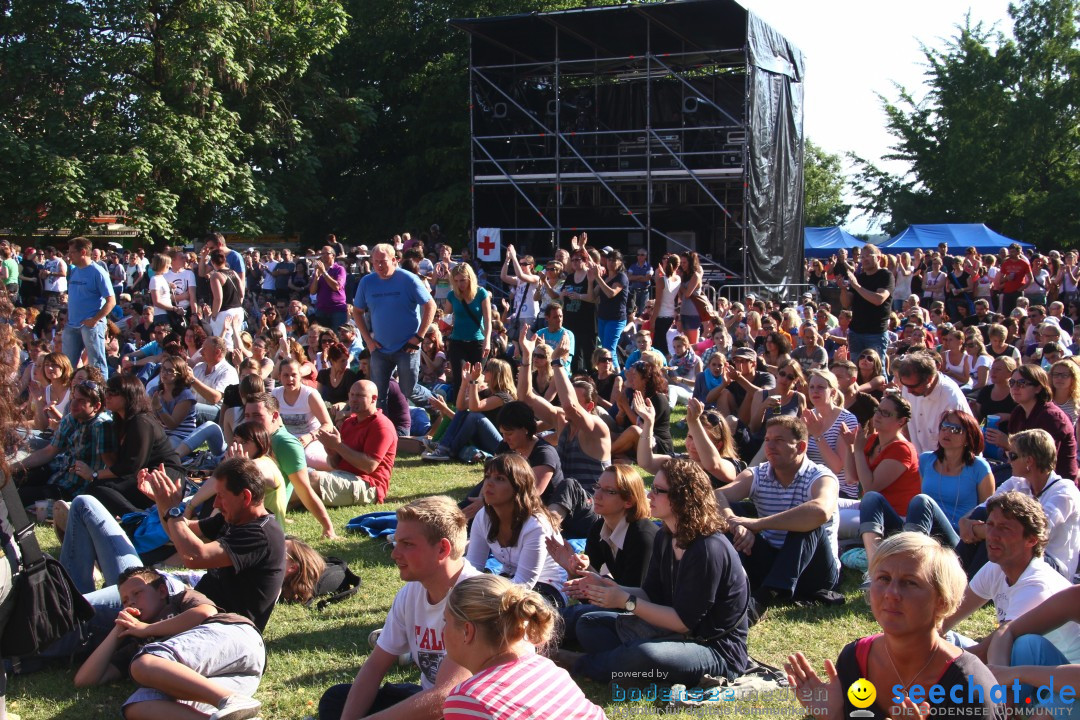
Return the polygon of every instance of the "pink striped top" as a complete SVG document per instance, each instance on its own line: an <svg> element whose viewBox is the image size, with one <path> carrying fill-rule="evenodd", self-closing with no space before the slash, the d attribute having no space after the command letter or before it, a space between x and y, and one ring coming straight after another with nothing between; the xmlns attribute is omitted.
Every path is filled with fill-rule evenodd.
<svg viewBox="0 0 1080 720"><path fill-rule="evenodd" d="M455 687L444 703L444 720L507 720L514 718L573 720L602 720L606 718L603 709L589 701L567 672L548 659L539 655L529 655L508 663L498 665L484 670Z"/></svg>

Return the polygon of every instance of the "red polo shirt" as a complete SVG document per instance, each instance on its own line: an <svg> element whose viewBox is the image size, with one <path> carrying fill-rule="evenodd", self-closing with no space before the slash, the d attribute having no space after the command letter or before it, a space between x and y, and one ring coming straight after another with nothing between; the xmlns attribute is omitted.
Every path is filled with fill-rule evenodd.
<svg viewBox="0 0 1080 720"><path fill-rule="evenodd" d="M383 503L388 490L395 459L398 440L398 436L393 423L378 409L375 415L362 420L353 415L345 420L340 430L343 443L350 448L378 460L378 465L373 473L367 475L354 467L342 456L338 468L355 474L376 487L378 503Z"/></svg>

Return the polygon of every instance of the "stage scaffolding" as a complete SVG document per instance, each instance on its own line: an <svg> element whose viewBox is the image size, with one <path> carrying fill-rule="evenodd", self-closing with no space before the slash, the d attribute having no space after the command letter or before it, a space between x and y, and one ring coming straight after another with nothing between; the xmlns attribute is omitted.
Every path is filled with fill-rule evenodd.
<svg viewBox="0 0 1080 720"><path fill-rule="evenodd" d="M573 233L589 232L591 246L611 245L624 251L647 247L654 262L666 251L698 250L713 279L724 275L775 283L794 280L783 267L760 272L792 252L783 248L791 231L791 219L779 216L802 208L801 56L778 35L732 0L686 0L677 2L600 7L518 16L452 20L450 25L470 33L470 88L471 160L474 227L501 227L505 240L537 256L548 256ZM758 46L775 59L794 58L790 82L761 87ZM774 97L755 104L754 92L787 92L792 79L800 87L798 101L777 109ZM798 158L779 157L781 169L798 171L776 173L776 139ZM755 257L755 245L761 245L767 258ZM764 110L773 117L754 117L755 110Z"/></svg>

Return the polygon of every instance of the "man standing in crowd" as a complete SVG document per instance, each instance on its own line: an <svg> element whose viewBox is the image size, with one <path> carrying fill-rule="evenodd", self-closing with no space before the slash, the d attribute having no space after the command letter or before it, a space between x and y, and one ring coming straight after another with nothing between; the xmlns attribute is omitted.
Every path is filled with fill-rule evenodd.
<svg viewBox="0 0 1080 720"><path fill-rule="evenodd" d="M275 287L275 302L288 302L291 296L289 286L290 279L295 269L295 264L292 251L286 248L281 251L281 259L276 265L272 273L274 275Z"/></svg>
<svg viewBox="0 0 1080 720"><path fill-rule="evenodd" d="M632 303L628 309L629 316L639 315L643 313L649 297L649 292L653 279L654 271L648 260L648 251L644 248L638 248L635 263L627 269L629 284L630 299Z"/></svg>
<svg viewBox="0 0 1080 720"><path fill-rule="evenodd" d="M1021 252L1021 246L1017 243L1011 243L1008 249L1008 256L1003 260L998 274L994 282L993 289L1001 292L1001 305L1000 312L1007 317L1016 306L1016 302L1032 278L1032 272L1031 265Z"/></svg>
<svg viewBox="0 0 1080 720"><path fill-rule="evenodd" d="M24 307L30 307L38 303L41 292L41 267L38 262L38 255L34 247L27 247L24 251L21 264L21 291L22 303Z"/></svg>
<svg viewBox="0 0 1080 720"><path fill-rule="evenodd" d="M844 308L852 310L852 320L848 334L849 357L858 357L864 349L871 348L878 352L879 357L885 358L888 326L895 280L892 273L881 265L881 251L873 245L866 245L860 255L862 274L856 275L850 268L846 276L846 283L842 283L841 302Z"/></svg>
<svg viewBox="0 0 1080 720"><path fill-rule="evenodd" d="M432 324L436 310L436 303L425 285L417 276L399 269L394 249L389 244L380 244L374 247L372 258L375 272L364 277L358 287L354 300L353 318L371 354L371 376L378 389L380 407L385 405L391 373L396 366L402 392L416 405L423 405L424 393L417 391L420 368L419 349L423 342L422 333Z"/></svg>
<svg viewBox="0 0 1080 720"><path fill-rule="evenodd" d="M47 308L51 305L59 307L60 298L67 290L68 267L55 247L49 245L45 250L45 259L41 272L44 291L44 298Z"/></svg>
<svg viewBox="0 0 1080 720"><path fill-rule="evenodd" d="M227 247L226 241L222 233L211 233L204 238L204 245L199 257L199 276L208 276L214 271L214 267L209 261L210 253L220 249L225 256L226 263L239 277L239 284L241 288L246 288L246 270L243 257L238 252Z"/></svg>
<svg viewBox="0 0 1080 720"><path fill-rule="evenodd" d="M939 423L945 411L961 411L971 414L971 409L966 398L955 381L939 372L934 358L926 352L916 352L903 357L897 362L896 375L902 387L902 395L911 405L912 414L907 426L908 434L918 453L934 451L938 446Z"/></svg>
<svg viewBox="0 0 1080 720"><path fill-rule="evenodd" d="M185 253L179 249L172 252L170 269L165 273L165 278L172 289L173 304L181 310L185 319L190 319L190 311L197 306L196 297L196 280L195 273L187 267L187 258Z"/></svg>
<svg viewBox="0 0 1080 720"><path fill-rule="evenodd" d="M336 252L329 244L322 248L319 260L314 263L314 271L309 290L310 294L316 296L314 321L326 327L336 328L346 323L348 319L348 308L345 294L346 270L342 265L336 262Z"/></svg>
<svg viewBox="0 0 1080 720"><path fill-rule="evenodd" d="M87 238L77 237L69 242L69 256L72 266L69 279L68 302L68 323L63 332L63 351L70 361L73 368L78 367L85 348L88 364L101 370L104 377L108 378L109 370L106 357L105 339L107 323L105 319L115 306L116 300L109 276L103 268L90 260L91 243Z"/></svg>
<svg viewBox="0 0 1080 720"><path fill-rule="evenodd" d="M398 435L394 425L378 407L378 390L370 380L358 380L349 390L349 405L352 413L342 424L340 429L319 430L317 437L327 450L328 461L335 471L317 473L319 494L326 505L336 507L385 502L396 456Z"/></svg>
<svg viewBox="0 0 1080 720"><path fill-rule="evenodd" d="M481 574L464 557L467 541L466 518L453 500L444 496L433 496L414 501L398 509L394 549L391 556L405 585L396 595L382 630L377 633L371 652L353 682L329 687L319 702L319 720L355 720L360 717L375 720L439 720L443 715L443 704L451 689L472 674L446 656L444 640L444 606L451 589L463 580ZM406 651L421 671L421 685L381 682Z"/></svg>
<svg viewBox="0 0 1080 720"><path fill-rule="evenodd" d="M281 420L278 401L271 392L263 392L254 396L244 406L245 421L254 422L264 428L270 436L271 446L271 453L283 477L290 483L295 494L295 501L303 505L323 528L323 537L329 539L337 539L333 524L316 488L314 488L307 468L303 445L285 427Z"/></svg>

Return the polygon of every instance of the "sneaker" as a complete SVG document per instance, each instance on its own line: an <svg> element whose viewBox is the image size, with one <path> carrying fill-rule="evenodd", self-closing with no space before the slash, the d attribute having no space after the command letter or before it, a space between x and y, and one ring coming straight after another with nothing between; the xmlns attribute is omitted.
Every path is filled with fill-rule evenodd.
<svg viewBox="0 0 1080 720"><path fill-rule="evenodd" d="M217 710L207 720L250 720L258 715L261 708L261 703L253 698L241 695L231 695L219 704Z"/></svg>
<svg viewBox="0 0 1080 720"><path fill-rule="evenodd" d="M441 447L421 454L421 459L425 461L436 462L442 462L449 461L451 458L448 450Z"/></svg>

